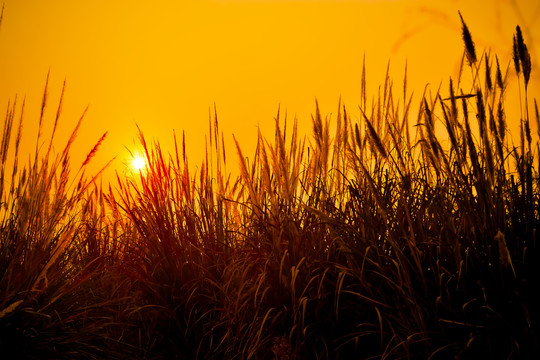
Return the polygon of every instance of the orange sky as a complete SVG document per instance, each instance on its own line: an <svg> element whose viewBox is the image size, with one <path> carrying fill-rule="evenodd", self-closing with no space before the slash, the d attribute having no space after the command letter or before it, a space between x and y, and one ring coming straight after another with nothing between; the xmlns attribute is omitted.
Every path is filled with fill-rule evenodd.
<svg viewBox="0 0 540 360"><path fill-rule="evenodd" d="M538 62L540 58L540 2L536 0L507 1L424 0L402 1L284 1L256 0L246 1L204 0L136 1L6 0L3 22L0 31L0 111L6 112L7 100L26 95L24 138L33 145L47 70L51 71L47 122L52 124L63 79L68 79L58 152L86 106L90 107L73 155L76 168L104 131L110 132L95 161L96 166L103 165L116 154L120 156L113 166L120 171L127 155L124 145L133 148L137 123L149 138L157 138L165 149L172 150L172 129L185 130L191 164L199 163L203 156L204 137L207 132L209 107L216 103L221 127L230 146L233 132L249 154L253 151L258 125L265 134L271 135L278 105L287 110L291 119L296 115L306 134L310 134L310 117L317 97L323 114L335 113L340 95L356 119L360 93L361 58L366 54L368 88L372 94L383 80L387 62L391 60L391 73L397 86L401 86L406 57L408 61L410 87L419 97L426 82L435 86L456 74L462 54L460 24L457 11L461 10L479 50L487 47L499 55L505 65L509 60L515 24L521 24L533 61L531 97L540 98Z"/></svg>

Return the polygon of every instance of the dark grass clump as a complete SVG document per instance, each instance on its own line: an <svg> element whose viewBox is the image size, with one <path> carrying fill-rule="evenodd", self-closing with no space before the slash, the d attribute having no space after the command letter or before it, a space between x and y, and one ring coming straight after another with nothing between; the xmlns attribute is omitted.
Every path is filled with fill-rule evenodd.
<svg viewBox="0 0 540 360"><path fill-rule="evenodd" d="M345 106L340 103L335 119L323 117L316 105L311 139L304 138L278 111L273 142L260 135L255 155L246 158L237 142L240 176L235 179L228 173L224 142L216 117L210 120L206 157L196 173L190 169L183 136L170 155L162 151L158 142L151 144L139 133L147 166L133 177L118 177L116 186L103 189L94 178L87 180L83 171L105 136L97 142L75 177L69 175L69 154L77 129L60 155L39 152L42 139L38 136L35 160L19 169L17 157L21 133L21 113L14 147L16 164L9 174L6 161L17 105L8 106L1 147L0 298L0 351L16 358L265 359L440 359L455 358L534 359L540 355L538 297L540 259L535 231L540 223L539 146L531 134L527 94L530 59L519 27L513 44L525 91L521 114L506 114L504 105L508 71L502 72L497 58L484 54L478 59L471 34L462 18L465 49L471 72L471 84L449 81L448 92L423 93L415 122L410 121L412 98L404 84L401 102L396 98L388 72L381 92L369 108L364 90L360 104L361 122L353 123ZM510 143L506 122L519 120L522 127L519 145ZM535 100L536 124L540 123Z"/></svg>

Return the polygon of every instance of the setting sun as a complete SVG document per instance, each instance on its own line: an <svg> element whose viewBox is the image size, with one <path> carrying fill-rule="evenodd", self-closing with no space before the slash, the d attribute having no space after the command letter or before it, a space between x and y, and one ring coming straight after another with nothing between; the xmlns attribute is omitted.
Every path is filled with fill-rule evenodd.
<svg viewBox="0 0 540 360"><path fill-rule="evenodd" d="M146 162L144 158L140 156L136 155L135 155L132 160L131 162L131 166L133 170L139 172L139 171L143 171L146 165Z"/></svg>

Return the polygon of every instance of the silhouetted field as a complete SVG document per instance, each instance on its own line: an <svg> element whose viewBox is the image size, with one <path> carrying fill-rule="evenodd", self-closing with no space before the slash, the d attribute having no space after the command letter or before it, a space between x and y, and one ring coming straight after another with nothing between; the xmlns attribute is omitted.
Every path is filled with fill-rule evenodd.
<svg viewBox="0 0 540 360"><path fill-rule="evenodd" d="M502 69L497 57L477 53L467 27L463 23L464 55L460 77L434 93L425 92L416 103L421 110L412 115L413 97L406 85L396 90L388 73L378 96L369 99L362 81L361 121L354 124L342 103L335 118L323 117L316 107L311 138L299 134L296 125L276 116L274 140L264 138L260 133L256 153L246 157L237 143L238 156L226 156L217 120L211 122L206 157L195 174L190 171L182 137L170 153L138 136L148 166L135 176L121 176L106 189L84 171L104 138L100 138L80 168L71 169L70 154L79 124L62 152L51 151L53 139L38 138L35 157L23 166L18 159L23 104L11 103L6 113L0 153L0 357L8 359L171 359L427 359L531 359L539 357L538 315L540 259L536 233L540 222L539 144L533 140L532 125L540 132L538 105L526 97L532 62L518 27L514 36L514 62ZM522 99L521 114L505 114L505 89L510 71L518 71ZM519 144L510 141L506 123L520 120ZM238 179L224 172L225 163L239 162ZM15 166L8 165L8 151L15 160Z"/></svg>

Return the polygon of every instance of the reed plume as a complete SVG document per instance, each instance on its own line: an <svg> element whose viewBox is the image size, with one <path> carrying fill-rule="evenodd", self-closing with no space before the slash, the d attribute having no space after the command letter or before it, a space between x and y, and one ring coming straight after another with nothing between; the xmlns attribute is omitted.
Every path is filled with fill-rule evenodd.
<svg viewBox="0 0 540 360"><path fill-rule="evenodd" d="M462 26L462 37L465 44L466 55L468 60L471 65L475 64L477 61L476 51L474 43L470 32L461 14L461 12L458 12L461 20Z"/></svg>

